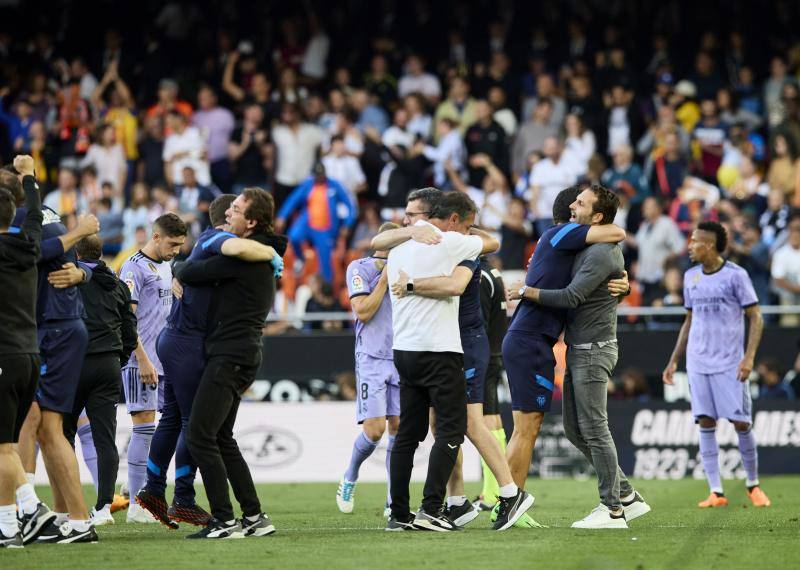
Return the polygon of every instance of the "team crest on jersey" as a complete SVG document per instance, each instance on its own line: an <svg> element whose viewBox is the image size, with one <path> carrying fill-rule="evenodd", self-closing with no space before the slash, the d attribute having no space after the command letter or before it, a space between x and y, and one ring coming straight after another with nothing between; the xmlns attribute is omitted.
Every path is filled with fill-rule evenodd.
<svg viewBox="0 0 800 570"><path fill-rule="evenodd" d="M537 397L537 402L540 407L544 407L544 406L546 402L546 397L541 395Z"/></svg>
<svg viewBox="0 0 800 570"><path fill-rule="evenodd" d="M363 278L355 272L354 273L351 279L351 288L353 292L360 292L364 290L364 285Z"/></svg>
<svg viewBox="0 0 800 570"><path fill-rule="evenodd" d="M158 272L157 268L156 268L152 262L148 262L147 266L153 273L157 274Z"/></svg>

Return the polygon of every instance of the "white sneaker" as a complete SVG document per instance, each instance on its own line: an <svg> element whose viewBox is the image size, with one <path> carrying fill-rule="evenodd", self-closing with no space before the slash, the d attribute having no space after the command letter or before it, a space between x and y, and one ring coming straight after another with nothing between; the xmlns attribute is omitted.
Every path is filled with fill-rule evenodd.
<svg viewBox="0 0 800 570"><path fill-rule="evenodd" d="M147 511L137 504L132 502L129 507L126 518L126 523L158 523L158 521Z"/></svg>
<svg viewBox="0 0 800 570"><path fill-rule="evenodd" d="M639 493L635 491L633 500L627 503L623 502L622 504L626 521L629 522L650 512L651 508L649 504L647 504Z"/></svg>
<svg viewBox="0 0 800 570"><path fill-rule="evenodd" d="M336 499L337 505L340 511L345 514L349 514L353 512L354 504L354 492L356 484L355 482L350 482L343 478L340 482L337 492Z"/></svg>
<svg viewBox="0 0 800 570"><path fill-rule="evenodd" d="M616 517L612 517L609 508L603 504L600 504L585 518L572 524L571 528L590 529L627 529L628 527L625 519L624 510L622 516Z"/></svg>
<svg viewBox="0 0 800 570"><path fill-rule="evenodd" d="M102 509L98 511L93 508L91 514L91 518L90 523L94 526L99 526L111 524L115 523L114 519L110 512L110 505L105 505Z"/></svg>

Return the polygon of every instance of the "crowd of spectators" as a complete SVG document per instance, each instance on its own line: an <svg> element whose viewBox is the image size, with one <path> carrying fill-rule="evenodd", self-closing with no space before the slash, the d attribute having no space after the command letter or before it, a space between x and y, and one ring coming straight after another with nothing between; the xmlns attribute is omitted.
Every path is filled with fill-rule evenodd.
<svg viewBox="0 0 800 570"><path fill-rule="evenodd" d="M793 2L776 2L755 10L748 2L732 2L723 20L707 6L675 2L582 2L500 3L385 0L376 4L304 2L299 7L219 2L202 11L190 2L149 3L136 12L125 6L104 26L84 23L81 2L40 29L0 31L0 129L0 150L6 163L18 152L33 154L46 202L69 222L88 211L100 218L105 254L119 263L147 239L150 222L167 210L180 213L196 236L208 223L207 209L217 194L259 185L276 198L278 229L291 235L293 251L277 309L284 314L302 298L321 311L348 309L342 286L345 263L364 252L382 220L402 220L407 193L426 184L469 194L480 208L478 223L503 240L495 264L511 276L524 269L539 236L550 224L554 195L579 180L601 183L618 193L622 204L616 222L629 232L623 247L634 289L626 304L681 307L687 239L697 221L719 219L730 231L728 257L748 270L762 304L800 305L800 38L792 25L799 13ZM781 323L798 325L797 315L782 315Z"/></svg>

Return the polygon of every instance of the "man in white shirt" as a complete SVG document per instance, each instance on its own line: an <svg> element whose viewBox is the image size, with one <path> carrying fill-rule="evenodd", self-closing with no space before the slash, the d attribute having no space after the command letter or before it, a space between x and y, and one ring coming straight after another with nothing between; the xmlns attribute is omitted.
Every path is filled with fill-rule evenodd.
<svg viewBox="0 0 800 570"><path fill-rule="evenodd" d="M281 123L273 128L272 137L277 153L276 161L275 186L273 194L277 209L281 206L291 191L310 175L312 167L316 161L319 148L324 138L324 132L319 127L302 121L298 106L286 102L283 106L281 114Z"/></svg>
<svg viewBox="0 0 800 570"><path fill-rule="evenodd" d="M327 176L340 182L352 197L355 204L357 194L363 192L367 187L365 175L358 159L348 153L344 138L340 133L331 137L331 150L322 160Z"/></svg>
<svg viewBox="0 0 800 570"><path fill-rule="evenodd" d="M570 157L563 150L563 144L560 139L554 136L550 136L545 139L543 150L544 158L535 165L531 174L531 193L530 208L534 218L538 234L540 235L553 224L552 215L553 205L556 197L560 191L575 184L578 177L578 167Z"/></svg>
<svg viewBox="0 0 800 570"><path fill-rule="evenodd" d="M439 146L426 146L424 152L425 157L433 162L434 184L442 190L450 189L450 183L448 179L445 165L449 162L456 171L460 173L464 170L465 162L465 151L462 138L456 122L449 118L445 118L440 120L436 127L439 138Z"/></svg>
<svg viewBox="0 0 800 570"><path fill-rule="evenodd" d="M781 305L800 305L800 217L793 217L788 226L788 240L786 244L777 249L773 256L771 272L774 286L779 295ZM796 326L800 320L796 314L781 315L781 326Z"/></svg>
<svg viewBox="0 0 800 570"><path fill-rule="evenodd" d="M170 185L180 185L183 181L183 169L187 167L192 168L200 185L207 186L211 184L210 170L206 150L205 142L199 130L195 127L189 126L187 118L178 111L173 110L169 112L167 119L171 134L166 138L162 156L165 168L165 177Z"/></svg>
<svg viewBox="0 0 800 570"><path fill-rule="evenodd" d="M450 531L458 529L442 510L446 487L466 431L466 383L463 371L463 356L458 319L459 298L450 296L435 298L413 295L414 279L449 276L460 262L498 248L498 242L486 234L470 235L454 232L444 232L420 218L409 232L425 227L430 229L431 244L408 241L392 249L386 262L389 283L406 282L406 296L400 298L392 293L394 363L400 375L400 423L391 458L392 515L386 530L421 529L439 531ZM415 450L428 433L429 407L436 413L435 442L431 451L422 504L415 517L411 515L409 507L409 485ZM467 227L472 225L477 209L472 201L463 193L448 194L448 205L434 204L435 217L453 220Z"/></svg>
<svg viewBox="0 0 800 570"><path fill-rule="evenodd" d="M435 75L425 72L423 60L418 55L412 54L407 58L405 68L406 72L401 78L398 84L398 96L402 98L412 93L419 93L423 95L429 104L433 105L437 104L441 96L441 85L439 80Z"/></svg>

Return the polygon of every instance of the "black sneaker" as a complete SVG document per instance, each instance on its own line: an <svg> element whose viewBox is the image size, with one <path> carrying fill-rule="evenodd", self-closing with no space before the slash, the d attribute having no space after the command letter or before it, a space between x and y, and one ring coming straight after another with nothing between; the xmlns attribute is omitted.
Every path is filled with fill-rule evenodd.
<svg viewBox="0 0 800 570"><path fill-rule="evenodd" d="M57 514L50 510L47 506L40 502L37 506L36 512L30 514L24 515L20 518L20 530L22 534L23 543L28 544L35 540L44 529L57 518Z"/></svg>
<svg viewBox="0 0 800 570"><path fill-rule="evenodd" d="M68 520L59 526L57 526L52 522L43 529L36 540L36 544L58 544L81 543L94 543L98 542L99 538L93 526L90 525L86 530L82 531L76 530Z"/></svg>
<svg viewBox="0 0 800 570"><path fill-rule="evenodd" d="M482 496L477 496L472 502L482 511L487 512L491 512L494 508L495 503L490 503Z"/></svg>
<svg viewBox="0 0 800 570"><path fill-rule="evenodd" d="M403 531L411 531L416 530L414 526L415 515L411 513L405 517L397 518L393 516L390 516L385 531L390 531L394 532Z"/></svg>
<svg viewBox="0 0 800 570"><path fill-rule="evenodd" d="M184 522L198 526L207 526L210 522L212 518L211 514L206 511L196 503L192 505L184 505L174 501L167 511L168 517L174 521Z"/></svg>
<svg viewBox="0 0 800 570"><path fill-rule="evenodd" d="M174 530L179 528L179 524L170 518L168 509L168 505L164 496L159 496L150 492L143 488L138 493L135 498L136 503L153 516L157 520L170 529Z"/></svg>
<svg viewBox="0 0 800 570"><path fill-rule="evenodd" d="M184 538L191 539L236 539L245 538L245 534L241 524L237 520L230 524L226 523L217 519L212 518L207 526L198 532L193 534L188 535Z"/></svg>
<svg viewBox="0 0 800 570"><path fill-rule="evenodd" d="M502 531L512 527L521 516L534 505L534 497L525 491L519 490L515 497L506 498L500 497L499 502L497 518L493 526L494 530Z"/></svg>
<svg viewBox="0 0 800 570"><path fill-rule="evenodd" d="M445 509L444 513L449 519L453 521L456 526L462 527L477 518L481 512L478 506L467 500L462 506L450 506Z"/></svg>
<svg viewBox="0 0 800 570"><path fill-rule="evenodd" d="M430 514L426 512L423 508L419 509L413 522L414 528L421 530L427 530L441 532L449 532L459 530L453 521L448 518L444 511L444 508L440 508L437 512Z"/></svg>
<svg viewBox="0 0 800 570"><path fill-rule="evenodd" d="M244 516L241 520L241 525L246 537L257 537L266 536L275 533L276 529L269 516L261 512L255 522Z"/></svg>
<svg viewBox="0 0 800 570"><path fill-rule="evenodd" d="M23 548L23 538L21 532L17 532L14 536L10 537L4 535L0 530L0 548L7 548L12 549L19 548Z"/></svg>

